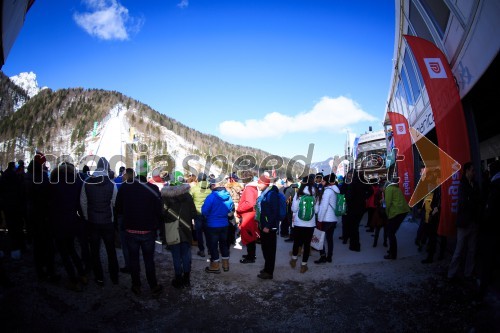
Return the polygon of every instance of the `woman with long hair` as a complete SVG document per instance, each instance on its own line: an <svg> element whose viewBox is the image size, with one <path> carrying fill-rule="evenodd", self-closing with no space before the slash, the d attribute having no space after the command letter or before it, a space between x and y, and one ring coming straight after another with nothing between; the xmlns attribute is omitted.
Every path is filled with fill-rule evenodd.
<svg viewBox="0 0 500 333"><path fill-rule="evenodd" d="M315 211L316 194L315 181L315 174L311 174L302 179L299 189L293 199L292 205L294 234L294 240L293 244L292 257L290 261L290 267L295 268L299 252L299 247L303 248L302 260L300 272L305 273L308 269L307 263L310 253L310 243L316 226Z"/></svg>
<svg viewBox="0 0 500 333"><path fill-rule="evenodd" d="M336 184L336 177L335 173L332 173L322 178L323 191L319 197L316 204L318 213L317 218L317 228L325 232L325 242L323 247L320 251L320 259L315 261L316 264L323 264L327 262L332 263L333 247L333 235L339 218L335 214L335 209L337 202L337 195L340 191ZM327 246L327 252L325 250Z"/></svg>

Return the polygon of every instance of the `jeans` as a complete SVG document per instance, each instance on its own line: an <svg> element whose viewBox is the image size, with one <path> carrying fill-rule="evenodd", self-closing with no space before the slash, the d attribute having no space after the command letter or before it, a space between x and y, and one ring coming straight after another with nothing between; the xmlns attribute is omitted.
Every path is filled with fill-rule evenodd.
<svg viewBox="0 0 500 333"><path fill-rule="evenodd" d="M157 286L157 282L154 259L155 245L156 233L152 231L146 234L134 234L127 232L126 235L126 242L129 253L131 277L133 286L141 286L140 275L139 250L143 251L142 252L146 276L150 288L153 288Z"/></svg>
<svg viewBox="0 0 500 333"><path fill-rule="evenodd" d="M204 226L204 219L203 215L196 215L195 219L194 217L196 235L198 246L199 251L204 251L205 247L204 246ZM207 245L208 247L208 243L207 241Z"/></svg>
<svg viewBox="0 0 500 333"><path fill-rule="evenodd" d="M119 233L121 244L122 252L124 260L124 267L129 268L130 262L128 248L126 244L126 232L123 228L123 216L119 216L117 217Z"/></svg>
<svg viewBox="0 0 500 333"><path fill-rule="evenodd" d="M464 276L469 279L472 275L474 270L476 253L477 239L478 228L476 224L472 224L466 227L457 227L457 241L456 246L451 262L449 266L448 275L449 278L454 278L457 274L463 257L465 257L465 267Z"/></svg>
<svg viewBox="0 0 500 333"><path fill-rule="evenodd" d="M118 281L118 272L119 270L117 256L115 247L114 232L115 232L113 223L109 223L105 224L91 224L90 244L92 263L95 278L98 280L103 280L103 270L100 255L100 240L102 239L104 243L108 260L108 266L110 277L113 282Z"/></svg>
<svg viewBox="0 0 500 333"><path fill-rule="evenodd" d="M187 242L181 242L181 243L169 246L170 251L171 249L175 274L178 277L182 275L182 273L190 273L191 269L191 244Z"/></svg>
<svg viewBox="0 0 500 333"><path fill-rule="evenodd" d="M205 231L207 238L207 244L210 251L211 257L211 261L219 261L219 249L223 258L229 258L229 249L227 239L228 231L228 227L216 227L218 228L206 227Z"/></svg>

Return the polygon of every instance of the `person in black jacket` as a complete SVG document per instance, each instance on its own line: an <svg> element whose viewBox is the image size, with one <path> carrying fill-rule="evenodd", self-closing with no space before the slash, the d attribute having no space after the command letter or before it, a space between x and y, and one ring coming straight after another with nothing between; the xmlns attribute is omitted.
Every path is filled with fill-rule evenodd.
<svg viewBox="0 0 500 333"><path fill-rule="evenodd" d="M57 282L60 278L55 269L55 251L53 238L49 223L48 212L49 184L48 174L45 169L46 159L43 153L37 151L35 156L28 166L28 172L32 175L32 179L29 183L30 189L29 199L32 205L33 217L33 253L36 271L38 279L42 281L46 280L52 282Z"/></svg>
<svg viewBox="0 0 500 333"><path fill-rule="evenodd" d="M84 270L82 260L75 250L74 240L76 236L78 227L78 216L80 192L82 184L79 178L75 173L75 169L73 165L68 163L63 163L52 171L50 176L49 195L49 212L51 228L54 238L56 247L59 252L63 265L69 278L67 288L74 291L82 291L81 283L87 284L87 277ZM79 277L75 274L78 273Z"/></svg>
<svg viewBox="0 0 500 333"><path fill-rule="evenodd" d="M478 300L482 301L493 281L494 276L494 270L500 266L500 225L499 221L500 211L500 160L496 160L489 165L489 170L491 177L490 183L487 186L487 191L486 204L484 208L484 217L479 227L479 253L478 257L481 261L479 273L479 289Z"/></svg>
<svg viewBox="0 0 500 333"><path fill-rule="evenodd" d="M118 275L119 269L115 245L115 234L113 210L117 193L116 185L112 181L109 176L110 171L108 162L103 156L98 161L96 169L91 176L86 179L81 191L80 198L80 203L83 215L90 225L90 246L92 263L96 285L104 286L103 271L100 255L100 241L103 240L105 246L108 259L108 265L110 277L113 284L118 284Z"/></svg>
<svg viewBox="0 0 500 333"><path fill-rule="evenodd" d="M474 181L475 171L472 163L469 162L464 164L462 178L459 186L458 209L456 225L457 225L457 241L454 254L448 270L448 279L456 278L460 264L467 248L464 274L465 278L471 278L474 269L475 261L477 239L478 225L480 217L480 211L481 193L478 184Z"/></svg>
<svg viewBox="0 0 500 333"><path fill-rule="evenodd" d="M345 197L347 208L347 214L343 218L343 229L347 229L343 233L343 243L346 244L348 239L350 241L349 250L358 252L360 251L359 232L359 226L366 209L366 201L373 193L373 188L363 180L359 177L364 177L362 172L350 170L348 173L348 180L351 173L353 179L349 182L347 181L342 188L342 193L345 193Z"/></svg>
<svg viewBox="0 0 500 333"><path fill-rule="evenodd" d="M21 250L25 251L25 242L23 228L23 217L24 209L23 205L24 189L23 181L16 172L15 162L9 162L8 167L4 172L0 182L0 194L2 197L3 205L3 209L8 230L8 234L10 242L11 257L14 259L21 259Z"/></svg>
<svg viewBox="0 0 500 333"><path fill-rule="evenodd" d="M127 178L126 182L122 184L118 193L116 201L116 211L123 216L123 227L126 232L125 238L129 253L130 267L132 282L131 291L137 295L141 294L140 264L139 261L139 250L142 251L147 280L153 296L159 296L163 288L157 281L156 271L154 262L155 244L157 233L161 220L162 209L160 192L157 186L146 181L147 169L143 167L145 160L138 160L137 178Z"/></svg>
<svg viewBox="0 0 500 333"><path fill-rule="evenodd" d="M294 196L298 189L298 185L294 181L293 176L287 176L286 185L283 189L283 193L285 196L287 204L287 211L285 219L281 223L280 229L280 233L281 237L288 237L284 242L293 242L293 233L292 218L293 214L291 210L291 204Z"/></svg>

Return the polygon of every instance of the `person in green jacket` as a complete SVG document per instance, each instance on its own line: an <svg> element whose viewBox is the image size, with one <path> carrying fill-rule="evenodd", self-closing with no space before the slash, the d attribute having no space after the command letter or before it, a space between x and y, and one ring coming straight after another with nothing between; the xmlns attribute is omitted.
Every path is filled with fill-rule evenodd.
<svg viewBox="0 0 500 333"><path fill-rule="evenodd" d="M387 218L388 218L386 230L389 241L389 249L388 254L384 258L393 260L397 258L397 244L396 233L410 209L400 188L397 183L389 183L385 190L385 198Z"/></svg>
<svg viewBox="0 0 500 333"><path fill-rule="evenodd" d="M198 176L198 183L192 187L189 192L193 198L197 213L196 217L194 218L195 224L195 229L199 252L198 250L197 254L201 257L205 257L204 246L204 218L201 212L201 208L206 198L211 192L210 184L205 173L200 173Z"/></svg>

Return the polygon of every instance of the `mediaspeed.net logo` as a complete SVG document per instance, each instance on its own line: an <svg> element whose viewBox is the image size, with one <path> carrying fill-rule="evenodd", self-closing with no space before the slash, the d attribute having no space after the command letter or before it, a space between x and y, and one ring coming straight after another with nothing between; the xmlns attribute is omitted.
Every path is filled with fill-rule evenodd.
<svg viewBox="0 0 500 333"><path fill-rule="evenodd" d="M63 164L70 165L78 171L82 171L84 166L89 166L89 171L85 174L78 172L71 174L71 180L58 174L57 177L51 177L50 182L55 183L62 181L73 183L77 178L84 182L98 170L97 166L101 157L107 158L107 169L98 172L111 178L110 171L115 171L121 166L130 167L137 173L136 161L140 160L144 163L140 166L145 169L152 182L163 183L164 179L161 175L169 174L173 175L177 170L182 170L183 174L195 175L204 174L215 174L215 181L222 181L226 175L236 171L240 173L246 171L257 172L258 177L263 170L274 170L280 173L282 178L291 177L299 179L311 173L310 167L314 151L314 144L310 143L308 149L307 155L296 155L291 158L286 158L276 155L268 155L260 159L250 154L246 154L231 158L224 155L199 155L193 154L185 156L180 162L171 154L152 155L148 154L148 147L143 143L138 150L130 146L130 155L99 156L92 154L77 158L69 154L62 154L57 156L52 154L41 154L46 171L40 168L35 171L41 174L33 175L33 182L38 184L43 182L43 172L61 172L58 167ZM161 177L153 177L157 174ZM66 168L63 172L67 172Z"/></svg>

